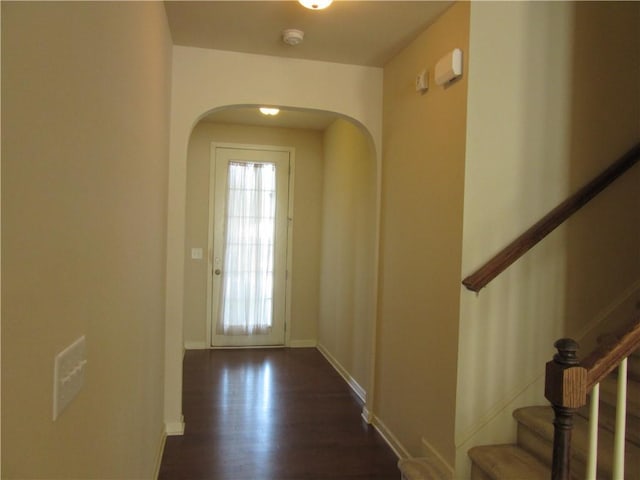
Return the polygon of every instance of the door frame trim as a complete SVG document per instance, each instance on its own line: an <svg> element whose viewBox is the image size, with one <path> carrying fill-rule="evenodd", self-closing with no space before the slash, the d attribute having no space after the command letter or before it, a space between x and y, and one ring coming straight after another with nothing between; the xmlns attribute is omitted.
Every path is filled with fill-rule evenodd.
<svg viewBox="0 0 640 480"><path fill-rule="evenodd" d="M284 343L287 348L290 344L291 326L291 298L293 246L293 209L295 166L295 148L290 146L244 144L221 142L212 142L210 146L209 173L208 235L207 258L207 279L206 336L206 343L208 349L219 348L243 348L241 347L214 347L212 340L213 323L212 318L213 298L213 253L214 223L213 214L215 202L215 174L216 148L273 151L287 152L289 156L288 191L287 204L287 220L286 270L285 285L285 311L284 326L285 332Z"/></svg>

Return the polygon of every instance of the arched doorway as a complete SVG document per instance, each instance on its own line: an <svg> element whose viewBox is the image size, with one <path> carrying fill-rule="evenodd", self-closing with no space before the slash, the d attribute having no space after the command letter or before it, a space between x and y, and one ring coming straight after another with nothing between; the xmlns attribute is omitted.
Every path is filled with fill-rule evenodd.
<svg viewBox="0 0 640 480"><path fill-rule="evenodd" d="M184 427L182 416L182 359L184 348L184 303L187 183L187 152L192 131L201 119L209 113L229 106L262 104L285 105L293 109L308 109L335 113L344 118L350 118L365 131L376 159L375 252L378 248L380 172L382 112L382 69L318 62L290 61L277 58L211 50L174 47L173 63L168 201L166 290L165 367L165 425L167 434L180 434ZM373 259L373 271L377 273L377 253ZM372 367L368 384L372 386ZM372 400L369 394L366 405L371 405ZM372 344L371 365L374 357ZM260 71L259 82L255 73ZM375 318L375 305L371 317Z"/></svg>
<svg viewBox="0 0 640 480"><path fill-rule="evenodd" d="M188 144L186 179L183 330L184 344L187 349L210 348L215 312L211 308L213 259L211 221L213 184L210 180L213 166L212 145L250 145L292 150L294 158L291 183L289 266L287 289L286 347L317 347L365 402L373 371L373 346L376 294L377 168L372 141L366 132L352 120L330 112L282 108L279 117L266 118L259 114L256 106L233 106L208 113L194 126Z"/></svg>

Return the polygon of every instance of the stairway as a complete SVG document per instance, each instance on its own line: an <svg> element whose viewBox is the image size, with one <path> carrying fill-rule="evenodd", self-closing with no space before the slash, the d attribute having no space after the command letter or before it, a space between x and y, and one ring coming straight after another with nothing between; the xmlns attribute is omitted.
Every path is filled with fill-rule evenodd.
<svg viewBox="0 0 640 480"><path fill-rule="evenodd" d="M494 445L473 447L468 453L472 461L471 480L549 480L551 476L553 429L553 412L551 406L532 406L518 409L512 413L517 423L517 445ZM640 479L640 349L628 359L627 412L625 467L625 479ZM616 374L614 371L600 386L598 478L612 479L613 426L615 419L616 385ZM583 479L585 474L588 448L588 406L579 410L574 417L574 427L572 435L572 452L571 467L572 478Z"/></svg>

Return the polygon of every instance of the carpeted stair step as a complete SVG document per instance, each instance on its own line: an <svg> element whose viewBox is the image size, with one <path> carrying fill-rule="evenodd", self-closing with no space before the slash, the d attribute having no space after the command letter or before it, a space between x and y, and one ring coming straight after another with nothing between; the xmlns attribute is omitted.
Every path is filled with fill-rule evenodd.
<svg viewBox="0 0 640 480"><path fill-rule="evenodd" d="M610 375L605 380L600 383L600 402L616 407L617 395L617 375ZM627 413L636 417L640 417L640 383L635 381L627 381Z"/></svg>
<svg viewBox="0 0 640 480"><path fill-rule="evenodd" d="M518 445L537 457L541 462L550 465L552 460L553 422L554 413L551 407L541 406L525 407L514 411L514 416L518 422ZM574 418L574 427L572 435L572 475L578 478L584 478L588 448L588 421L577 414ZM613 433L600 427L599 435L598 478L611 478L612 467ZM634 479L640 478L640 447L627 440L625 454L625 478Z"/></svg>
<svg viewBox="0 0 640 480"><path fill-rule="evenodd" d="M599 425L611 432L614 432L615 428L615 421L616 411L615 407L601 402L599 410ZM640 447L640 418L632 415L627 412L626 427L626 440ZM588 421L589 415L589 404L579 410L577 413Z"/></svg>
<svg viewBox="0 0 640 480"><path fill-rule="evenodd" d="M441 469L427 458L421 457L413 458L400 459L398 462L398 467L401 473L401 480L440 480L448 477L447 473L442 471Z"/></svg>
<svg viewBox="0 0 640 480"><path fill-rule="evenodd" d="M468 453L472 461L471 480L503 480L520 479L533 480L550 478L550 467L552 459L553 425L554 414L551 407L540 406L517 409L513 414L518 423L518 445L494 445L473 447ZM625 479L633 479L640 478L640 348L628 358L627 413L625 462ZM612 478L613 433L614 429L617 391L617 375L615 371L600 384L598 478ZM580 479L585 477L588 449L588 426L589 406L587 405L574 416L574 428L572 432L572 451L571 468L572 478ZM601 341L611 341L610 335L601 337Z"/></svg>
<svg viewBox="0 0 640 480"><path fill-rule="evenodd" d="M617 374L614 372L605 379L600 385L600 398L599 421L600 426L612 432L615 430L615 421L617 393ZM627 383L627 410L626 437L628 441L632 442L636 445L640 446L640 383L630 378ZM579 415L587 419L589 416L589 404L578 411Z"/></svg>
<svg viewBox="0 0 640 480"><path fill-rule="evenodd" d="M628 378L633 381L640 382L640 349L635 350L628 358ZM615 342L617 338L614 334L607 334L599 336L598 340L599 343Z"/></svg>
<svg viewBox="0 0 640 480"><path fill-rule="evenodd" d="M539 480L548 480L551 475L550 468L546 466L531 454L515 445L491 445L489 446L477 446L469 450L468 454L472 461L471 480L511 480L516 479Z"/></svg>

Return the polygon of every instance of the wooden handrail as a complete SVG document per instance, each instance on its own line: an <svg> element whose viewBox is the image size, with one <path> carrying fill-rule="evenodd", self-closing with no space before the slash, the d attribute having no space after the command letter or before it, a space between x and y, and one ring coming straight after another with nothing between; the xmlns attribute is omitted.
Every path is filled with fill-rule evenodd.
<svg viewBox="0 0 640 480"><path fill-rule="evenodd" d="M631 323L608 341L597 348L580 363L577 356L578 344L574 340L565 338L557 341L554 345L558 350L552 361L547 362L545 380L545 396L551 403L555 413L552 470L552 480L570 480L571 444L571 433L573 426L573 416L576 410L586 404L587 394L636 349L640 348L640 314Z"/></svg>
<svg viewBox="0 0 640 480"><path fill-rule="evenodd" d="M586 185L551 211L471 275L465 278L462 282L465 287L471 291L478 292L498 275L506 269L583 206L640 160L640 143L638 143L619 159Z"/></svg>

